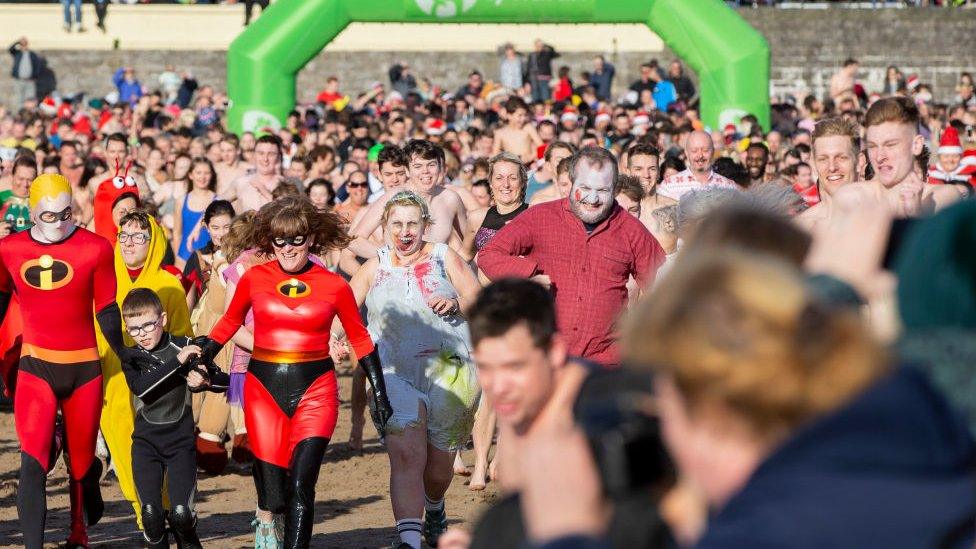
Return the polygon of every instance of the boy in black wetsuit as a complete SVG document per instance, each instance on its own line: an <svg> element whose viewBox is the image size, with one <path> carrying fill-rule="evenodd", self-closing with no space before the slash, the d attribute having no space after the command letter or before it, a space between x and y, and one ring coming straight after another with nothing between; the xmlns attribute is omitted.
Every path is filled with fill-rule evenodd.
<svg viewBox="0 0 976 549"><path fill-rule="evenodd" d="M196 517L192 507L196 483L195 438L190 393L205 390L217 392L225 391L229 382L228 376L212 364L204 366L196 364L201 349L188 337L174 336L165 331L166 316L159 298L151 289L137 288L129 292L122 304L122 315L128 334L136 341L136 348L156 359L152 363L131 361L123 362L122 369L133 395L136 416L133 434L132 459L135 482L142 506L144 536L150 549L169 548L167 520L180 548L193 549L202 547L195 530ZM166 477L171 510L167 517L162 504L162 484Z"/></svg>

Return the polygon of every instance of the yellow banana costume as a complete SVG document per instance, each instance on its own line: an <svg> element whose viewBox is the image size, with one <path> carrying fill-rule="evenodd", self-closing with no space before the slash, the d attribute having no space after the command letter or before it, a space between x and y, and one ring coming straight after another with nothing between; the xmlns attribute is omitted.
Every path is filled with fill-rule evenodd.
<svg viewBox="0 0 976 549"><path fill-rule="evenodd" d="M103 335L96 325L98 349L102 366L104 389L104 401L100 424L102 433L110 452L116 475L125 498L132 503L138 523L141 529L141 509L133 478L131 453L134 424L133 396L127 385L118 357L110 348ZM150 217L150 234L149 251L144 265L137 278L133 281L123 260L118 243L115 248L115 270L117 281L117 301L120 307L125 296L134 288L148 288L156 292L162 303L168 319L166 330L174 335L193 336L184 290L178 278L162 268L161 264L166 250L167 242L161 227ZM126 345L134 345L134 341L123 331Z"/></svg>

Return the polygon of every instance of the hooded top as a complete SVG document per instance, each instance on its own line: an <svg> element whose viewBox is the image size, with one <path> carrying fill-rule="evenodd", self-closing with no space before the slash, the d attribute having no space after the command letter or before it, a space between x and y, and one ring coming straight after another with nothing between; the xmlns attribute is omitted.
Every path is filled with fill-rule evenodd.
<svg viewBox="0 0 976 549"><path fill-rule="evenodd" d="M118 230L112 218L112 210L117 201L126 194L132 195L139 205L139 192L134 179L128 175L120 174L118 167L114 176L104 180L99 184L95 193L93 211L94 231L114 244L116 242Z"/></svg>
<svg viewBox="0 0 976 549"><path fill-rule="evenodd" d="M933 390L923 374L912 368L898 368L843 408L799 430L760 465L743 488L710 521L699 548L788 548L858 547L913 548L945 546L950 547L972 547L976 512L976 452L964 422L952 412L940 395Z"/></svg>
<svg viewBox="0 0 976 549"><path fill-rule="evenodd" d="M150 235L149 250L144 266L134 282L130 276L118 245L115 246L115 270L117 281L117 301L120 307L129 291L138 287L151 289L158 295L167 314L166 331L175 336L193 336L184 290L178 278L164 269L161 264L165 254L166 240L159 225L150 217ZM121 376L121 367L117 356L109 348L100 331L96 329L98 338L98 346L103 366L103 372L106 378L117 373ZM136 343L123 331L126 345L131 346Z"/></svg>

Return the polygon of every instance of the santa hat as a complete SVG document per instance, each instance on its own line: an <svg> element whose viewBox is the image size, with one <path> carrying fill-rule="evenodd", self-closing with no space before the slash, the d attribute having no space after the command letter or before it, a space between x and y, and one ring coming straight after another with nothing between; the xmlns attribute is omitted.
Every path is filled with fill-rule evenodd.
<svg viewBox="0 0 976 549"><path fill-rule="evenodd" d="M61 102L58 100L50 96L46 96L40 103L39 108L44 115L50 116L54 116L57 112Z"/></svg>
<svg viewBox="0 0 976 549"><path fill-rule="evenodd" d="M601 109L596 115L594 120L595 124L599 124L602 122L611 122L611 116L609 112Z"/></svg>
<svg viewBox="0 0 976 549"><path fill-rule="evenodd" d="M920 82L919 76L917 74L913 74L908 76L906 83L908 90L915 90L919 86Z"/></svg>
<svg viewBox="0 0 976 549"><path fill-rule="evenodd" d="M948 126L943 133L940 139L939 146L936 154L962 154L963 150L958 132L954 126Z"/></svg>
<svg viewBox="0 0 976 549"><path fill-rule="evenodd" d="M567 106L563 111L560 117L560 122L578 122L579 116L575 108Z"/></svg>
<svg viewBox="0 0 976 549"><path fill-rule="evenodd" d="M433 119L428 121L425 125L425 131L428 135L435 136L439 136L444 134L446 130L446 125L444 121L440 119Z"/></svg>
<svg viewBox="0 0 976 549"><path fill-rule="evenodd" d="M633 123L635 126L646 125L650 123L650 118L647 112L642 110L638 111L633 120Z"/></svg>

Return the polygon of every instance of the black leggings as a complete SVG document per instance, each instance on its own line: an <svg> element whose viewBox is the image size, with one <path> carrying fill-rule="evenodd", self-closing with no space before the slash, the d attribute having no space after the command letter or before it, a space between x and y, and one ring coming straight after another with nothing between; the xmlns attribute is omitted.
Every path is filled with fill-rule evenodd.
<svg viewBox="0 0 976 549"><path fill-rule="evenodd" d="M162 489L164 478L166 479L171 508L181 505L191 508L196 484L196 461L192 414L187 409L177 424L153 424L145 420L141 415L137 415L132 440L132 466L134 479L140 500L143 505L154 505L158 509L162 509Z"/></svg>

